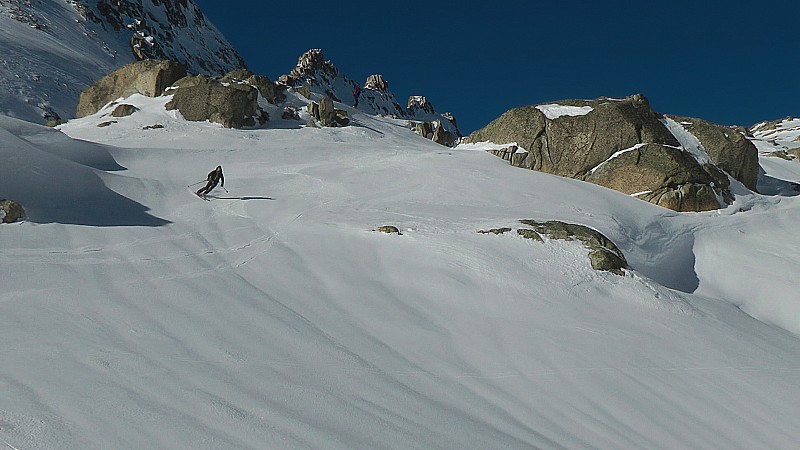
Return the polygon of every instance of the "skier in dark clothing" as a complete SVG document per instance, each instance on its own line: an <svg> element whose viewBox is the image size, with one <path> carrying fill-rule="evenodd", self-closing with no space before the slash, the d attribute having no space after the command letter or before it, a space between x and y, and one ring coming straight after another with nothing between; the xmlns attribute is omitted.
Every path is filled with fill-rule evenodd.
<svg viewBox="0 0 800 450"><path fill-rule="evenodd" d="M209 173L207 177L207 185L197 191L196 194L201 197L204 197L217 186L217 184L221 182L221 185L224 189L224 178L222 168L221 166L217 166L214 170Z"/></svg>
<svg viewBox="0 0 800 450"><path fill-rule="evenodd" d="M354 104L354 108L358 108L359 98L361 93L361 89L357 86L353 89Z"/></svg>

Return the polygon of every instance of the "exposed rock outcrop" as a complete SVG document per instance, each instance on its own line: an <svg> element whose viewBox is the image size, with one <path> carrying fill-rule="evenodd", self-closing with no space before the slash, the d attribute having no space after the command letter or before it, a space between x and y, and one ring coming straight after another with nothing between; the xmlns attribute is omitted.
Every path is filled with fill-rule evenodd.
<svg viewBox="0 0 800 450"><path fill-rule="evenodd" d="M81 94L76 114L78 118L87 116L95 113L108 103L122 97L127 97L136 93L150 97L155 97L161 95L165 89L178 80L186 76L186 68L183 64L172 61L145 60L129 64L107 75L87 88Z"/></svg>
<svg viewBox="0 0 800 450"><path fill-rule="evenodd" d="M456 135L449 131L443 126L441 122L437 121L434 124L434 132L432 138L433 142L444 146L451 147L455 146L456 142Z"/></svg>
<svg viewBox="0 0 800 450"><path fill-rule="evenodd" d="M458 137L444 126L442 125L442 121L438 120L431 122L422 122L408 121L407 126L419 135L434 142L444 146L453 147L458 142Z"/></svg>
<svg viewBox="0 0 800 450"><path fill-rule="evenodd" d="M720 192L728 192L729 182L726 176L715 167L707 164L702 166L688 153L678 148L660 144L641 144L602 163L585 176L583 180L598 184L631 195L637 194L638 197L666 208L678 211L705 211L720 208L714 186L720 188Z"/></svg>
<svg viewBox="0 0 800 450"><path fill-rule="evenodd" d="M433 138L433 126L431 122L413 122L409 121L408 124L409 128L415 131L419 135L424 138L429 139Z"/></svg>
<svg viewBox="0 0 800 450"><path fill-rule="evenodd" d="M490 141L499 144L507 144L509 148L492 152L506 159L515 166L588 181L630 194L659 205L679 211L702 211L720 208L720 200L732 201L727 178L714 164L699 161L684 148L663 122L663 117L652 110L646 98L639 94L623 99L571 100L550 104L523 107L510 110L484 128L473 133L464 141L469 142Z"/></svg>
<svg viewBox="0 0 800 450"><path fill-rule="evenodd" d="M407 109L408 113L413 117L417 117L421 115L431 115L436 113L434 108L432 104L423 96L411 96L408 100Z"/></svg>
<svg viewBox="0 0 800 450"><path fill-rule="evenodd" d="M375 231L380 232L388 234L393 234L402 235L402 234L396 226L388 225L384 225L372 230Z"/></svg>
<svg viewBox="0 0 800 450"><path fill-rule="evenodd" d="M385 93L389 91L388 83L381 74L375 74L369 76L366 81L364 85L364 89L368 89L376 91Z"/></svg>
<svg viewBox="0 0 800 450"><path fill-rule="evenodd" d="M621 250L609 239L597 230L581 225L555 221L540 222L525 219L518 221L531 228L517 228L517 233L520 237L537 241L544 242L543 235L550 239L571 241L578 239L590 252L588 256L593 269L600 271L607 271L624 277L623 269L628 268L628 264ZM485 230L479 230L477 233L501 235L513 230L509 227L504 227Z"/></svg>
<svg viewBox="0 0 800 450"><path fill-rule="evenodd" d="M321 99L319 103L315 102L310 103L307 109L310 115L323 127L339 127L348 125L350 121L347 112L343 110L335 109L333 101L329 98L326 97Z"/></svg>
<svg viewBox="0 0 800 450"><path fill-rule="evenodd" d="M134 105L126 104L121 104L117 106L111 113L112 117L124 117L129 116L135 113L138 109Z"/></svg>
<svg viewBox="0 0 800 450"><path fill-rule="evenodd" d="M323 88L326 94L336 101L341 101L330 87L334 79L339 75L339 71L330 60L326 60L321 49L312 49L301 55L296 66L289 74L279 77L279 83L292 87L297 87L305 85L310 86L317 86Z"/></svg>
<svg viewBox="0 0 800 450"><path fill-rule="evenodd" d="M623 269L629 267L624 255L614 243L600 232L585 226L557 221L538 222L531 220L519 220L524 224L532 227L538 233L551 239L568 240L577 239L590 250L589 257L592 266L595 270L608 271L618 275L624 275Z"/></svg>
<svg viewBox="0 0 800 450"><path fill-rule="evenodd" d="M14 201L10 200L0 200L0 223L12 223L25 217L25 212L22 206L18 203Z"/></svg>
<svg viewBox="0 0 800 450"><path fill-rule="evenodd" d="M755 192L760 168L758 161L758 151L751 141L740 130L715 124L701 119L667 115L672 119L680 124L688 131L697 138L717 166Z"/></svg>
<svg viewBox="0 0 800 450"><path fill-rule="evenodd" d="M272 81L267 76L256 75L247 69L238 69L225 75L222 79L223 82L234 83L242 83L250 85L256 88L264 99L270 103L276 105L283 103L286 99L286 86Z"/></svg>
<svg viewBox="0 0 800 450"><path fill-rule="evenodd" d="M223 83L219 80L204 76L184 78L175 82L169 92L173 97L171 101L165 105L168 110L179 110L186 120L195 121L203 121L208 120L222 125L227 128L252 127L266 122L269 116L257 106L258 90L254 87L247 84L229 83Z"/></svg>

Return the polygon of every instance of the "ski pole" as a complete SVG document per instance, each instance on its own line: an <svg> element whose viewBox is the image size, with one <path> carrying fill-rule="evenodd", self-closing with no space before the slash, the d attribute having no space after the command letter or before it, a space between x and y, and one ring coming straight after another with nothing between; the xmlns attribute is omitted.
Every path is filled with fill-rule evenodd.
<svg viewBox="0 0 800 450"><path fill-rule="evenodd" d="M226 191L224 192L229 193L229 191L225 188L223 187L225 186L220 186Z"/></svg>
<svg viewBox="0 0 800 450"><path fill-rule="evenodd" d="M188 185L187 187L190 187L195 185L200 184L206 181L207 180L202 180L204 181L199 181L199 182Z"/></svg>

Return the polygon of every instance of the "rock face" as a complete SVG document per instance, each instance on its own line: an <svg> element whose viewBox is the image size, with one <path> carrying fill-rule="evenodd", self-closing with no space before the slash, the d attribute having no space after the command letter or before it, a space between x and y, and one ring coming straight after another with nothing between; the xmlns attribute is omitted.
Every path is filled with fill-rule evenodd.
<svg viewBox="0 0 800 450"><path fill-rule="evenodd" d="M640 198L661 206L678 211L702 211L718 209L720 205L715 191L711 186L717 186L726 192L729 185L727 177L712 165L701 166L690 154L677 148L658 144L641 144L601 164L584 178L587 181L613 189L629 195L638 194Z"/></svg>
<svg viewBox="0 0 800 450"><path fill-rule="evenodd" d="M190 73L216 76L245 65L245 61L191 0L72 0L64 1L0 0L0 57L0 105L4 105L6 114L36 123L46 123L60 117L66 119L74 117L81 92L93 82L127 64L144 59L172 60L182 62Z"/></svg>
<svg viewBox="0 0 800 450"><path fill-rule="evenodd" d="M436 120L432 122L421 122L409 121L407 124L408 128L414 131L419 135L434 142L444 146L453 147L458 142L458 137L444 126L442 124L442 120Z"/></svg>
<svg viewBox="0 0 800 450"><path fill-rule="evenodd" d="M257 105L258 90L250 85L233 83L223 83L219 80L204 76L186 77L174 83L169 93L173 95L172 100L165 106L169 110L179 110L186 120L195 121L203 121L208 120L222 125L227 128L239 128L247 126L251 127L266 122L267 118Z"/></svg>
<svg viewBox="0 0 800 450"><path fill-rule="evenodd" d="M713 163L700 162L685 149L664 123L664 118L651 109L646 98L639 94L624 99L570 100L551 104L522 107L510 110L484 128L473 133L464 141L469 142L491 141L509 148L492 152L510 161L515 166L583 180L615 189L676 211L702 211L720 208L719 198L728 201L732 199L727 178Z"/></svg>
<svg viewBox="0 0 800 450"><path fill-rule="evenodd" d="M750 189L755 191L759 173L758 152L754 144L740 130L715 124L701 119L675 116L666 116L681 124L688 131L697 138L719 168L725 171Z"/></svg>
<svg viewBox="0 0 800 450"><path fill-rule="evenodd" d="M456 142L456 136L451 132L446 129L442 124L443 123L438 121L434 123L434 131L432 139L435 143L439 144L444 146L451 147L455 146Z"/></svg>
<svg viewBox="0 0 800 450"><path fill-rule="evenodd" d="M432 104L423 96L411 96L408 100L407 109L410 115L416 117L422 115L432 115L436 113L434 108Z"/></svg>
<svg viewBox="0 0 800 450"><path fill-rule="evenodd" d="M18 203L14 201L10 200L0 200L0 223L12 223L25 217L25 212L22 206Z"/></svg>
<svg viewBox="0 0 800 450"><path fill-rule="evenodd" d="M153 0L149 6L146 2L126 0L71 0L72 5L86 21L113 32L130 35L129 45L136 60L155 59L174 59L184 61L193 72L221 74L232 67L246 67L243 58L233 49L207 20L192 0Z"/></svg>
<svg viewBox="0 0 800 450"><path fill-rule="evenodd" d="M165 89L178 80L186 76L186 69L184 65L173 61L162 61L148 60L132 63L114 71L93 84L81 93L76 115L78 118L87 116L95 113L108 103L122 97L126 97L138 93L152 98L161 95Z"/></svg>
<svg viewBox="0 0 800 450"><path fill-rule="evenodd" d="M389 92L388 82L385 81L382 75L379 74L369 75L364 85L364 89L367 89L384 93Z"/></svg>

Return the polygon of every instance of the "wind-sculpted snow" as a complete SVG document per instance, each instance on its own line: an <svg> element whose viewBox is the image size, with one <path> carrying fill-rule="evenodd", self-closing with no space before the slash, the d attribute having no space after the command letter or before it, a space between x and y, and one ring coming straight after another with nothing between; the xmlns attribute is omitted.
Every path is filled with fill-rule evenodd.
<svg viewBox="0 0 800 450"><path fill-rule="evenodd" d="M27 212L27 220L36 223L55 223L100 226L153 226L167 224L165 220L148 215L146 207L114 191L112 187L124 183L139 184L141 180L122 180L123 177L105 172L122 170L103 146L75 141L54 130L3 116L0 117L0 194L22 204Z"/></svg>
<svg viewBox="0 0 800 450"><path fill-rule="evenodd" d="M57 149L20 126L5 124L0 144L30 175L42 170L68 186L92 174L120 196L145 207L163 226L91 227L35 220L0 226L0 328L4 332L0 355L0 441L13 448L528 448L670 449L675 448L793 448L800 439L800 332L788 319L799 315L790 267L797 267L800 198L742 194L732 206L716 212L679 214L592 184L514 168L479 149L447 149L414 136L401 120L375 117L348 109L358 126L318 129L275 118L265 130L230 130L211 123L187 122L163 109L165 99L128 98L140 110L104 128L97 128L107 110L59 127L89 154L102 148L125 170L95 169L54 155ZM531 241L514 234L479 234L478 229L516 226L522 218L583 224L601 232L621 248L631 268L624 277L592 270L584 246L578 241ZM185 186L202 180L218 163L224 167L227 193L218 187L210 203L198 199ZM3 169L0 192L23 193L33 185ZM371 231L382 225L396 225L402 235ZM83 211L94 217L111 207L100 203ZM40 192L67 197L54 187Z"/></svg>

